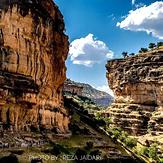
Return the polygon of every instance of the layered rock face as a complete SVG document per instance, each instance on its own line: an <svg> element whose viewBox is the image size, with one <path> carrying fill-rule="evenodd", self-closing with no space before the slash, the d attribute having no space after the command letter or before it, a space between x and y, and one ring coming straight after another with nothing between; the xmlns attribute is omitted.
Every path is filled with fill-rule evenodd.
<svg viewBox="0 0 163 163"><path fill-rule="evenodd" d="M72 81L68 79L64 82L63 92L66 93L68 93L75 94L79 96L82 96L83 87L79 85L78 85Z"/></svg>
<svg viewBox="0 0 163 163"><path fill-rule="evenodd" d="M69 79L67 79L64 84L64 87L63 92L67 92L72 94L76 94L76 95L85 97L90 99L96 104L103 107L108 107L112 102L114 98L111 95L106 93L107 92L100 91L94 88L90 85L88 84L75 82Z"/></svg>
<svg viewBox="0 0 163 163"><path fill-rule="evenodd" d="M30 131L31 129L38 130L53 130L64 133L68 131L68 127L69 119L68 112L64 109L63 105L62 90L63 84L66 78L66 73L65 61L67 57L68 49L68 38L64 33L64 24L62 15L52 0L29 0L2 0L0 3L0 116L1 130L21 130Z"/></svg>
<svg viewBox="0 0 163 163"><path fill-rule="evenodd" d="M113 124L123 128L133 134L144 134L148 132L157 133L155 134L163 133L163 50L162 49L147 53L125 59L120 59L109 61L106 66L107 70L107 76L109 83L109 85L114 92L116 96L115 100L111 107L107 110L106 115L111 116L113 120Z"/></svg>

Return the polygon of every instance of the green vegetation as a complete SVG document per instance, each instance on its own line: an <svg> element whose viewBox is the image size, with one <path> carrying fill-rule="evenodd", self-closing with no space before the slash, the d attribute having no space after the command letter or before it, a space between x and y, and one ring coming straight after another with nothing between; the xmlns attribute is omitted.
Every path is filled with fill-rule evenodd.
<svg viewBox="0 0 163 163"><path fill-rule="evenodd" d="M123 131L124 130L118 127L112 127L112 121L111 117L105 117L101 111L102 110L96 110L92 113L90 108L92 108L92 106L91 102L86 99L82 99L82 101L80 97L76 97L72 96L74 97L68 100L72 100L71 103L74 107L75 105L77 109L78 107L80 111L81 112L87 117L91 118L92 122L88 122L96 125L94 126L98 126L101 127L109 134L113 141L114 142L116 143L117 141L122 143L125 147L130 148L130 150L137 154L141 156L147 157L151 160L154 160L161 163L163 160L159 158L158 153L157 145L155 144L149 145L148 147L141 145L140 144L137 140L136 138L129 136L127 132ZM92 151L94 147L94 145L91 139L91 141L86 141L84 147L77 150L76 149L76 154L80 155L83 153L90 153L91 149ZM77 131L76 133L85 133L89 133L84 127L81 131L81 129L79 129L79 126L75 123L77 125L71 127ZM75 113L72 117L74 122L79 122L80 121L80 117L76 114ZM99 151L94 151L97 152Z"/></svg>
<svg viewBox="0 0 163 163"><path fill-rule="evenodd" d="M128 137L128 133L124 131L122 131L119 137L119 139L121 142L125 142L125 139Z"/></svg>
<svg viewBox="0 0 163 163"><path fill-rule="evenodd" d="M154 43L150 43L149 45L149 49L152 49L156 47L156 44Z"/></svg>
<svg viewBox="0 0 163 163"><path fill-rule="evenodd" d="M154 160L158 160L157 151L157 144L152 144L148 149L148 156Z"/></svg>
<svg viewBox="0 0 163 163"><path fill-rule="evenodd" d="M125 143L127 147L132 148L136 146L137 144L137 140L134 138L128 137L125 139Z"/></svg>
<svg viewBox="0 0 163 163"><path fill-rule="evenodd" d="M111 117L103 117L101 112L97 112L93 115L95 115L95 119L99 121L104 121L107 128L112 122L112 121Z"/></svg>
<svg viewBox="0 0 163 163"><path fill-rule="evenodd" d="M162 45L163 47L163 42L158 42L157 44L157 48L161 47Z"/></svg>
<svg viewBox="0 0 163 163"><path fill-rule="evenodd" d="M124 131L120 128L114 128L110 129L110 127L107 131L111 136L113 139L119 140L128 147L131 148L135 147L137 144L137 140L134 138L129 137L129 134L128 136L127 132Z"/></svg>
<svg viewBox="0 0 163 163"><path fill-rule="evenodd" d="M150 51L155 50L159 50L157 49L163 48L163 42L158 42L156 43L149 43L148 48L141 48L139 51L139 53L145 53L149 51L150 49ZM123 58L132 57L136 55L137 54L133 53L127 54L129 53L125 51L123 52L122 53Z"/></svg>
<svg viewBox="0 0 163 163"><path fill-rule="evenodd" d="M143 53L148 52L148 49L146 48L141 48L139 51L139 53Z"/></svg>
<svg viewBox="0 0 163 163"><path fill-rule="evenodd" d="M130 53L129 56L134 56L136 54L134 53Z"/></svg>
<svg viewBox="0 0 163 163"><path fill-rule="evenodd" d="M122 56L125 58L128 57L128 52L122 52Z"/></svg>
<svg viewBox="0 0 163 163"><path fill-rule="evenodd" d="M158 150L157 146L159 146L155 143L154 143L150 145L150 147L143 146L136 149L137 154L140 155L144 155L148 157L152 160L154 160L160 163L163 161L160 157L159 159L158 152Z"/></svg>

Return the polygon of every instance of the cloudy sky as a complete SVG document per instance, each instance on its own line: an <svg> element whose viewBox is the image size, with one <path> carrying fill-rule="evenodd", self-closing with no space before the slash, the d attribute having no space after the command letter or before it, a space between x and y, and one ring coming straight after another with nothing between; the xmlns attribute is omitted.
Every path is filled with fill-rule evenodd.
<svg viewBox="0 0 163 163"><path fill-rule="evenodd" d="M141 47L148 47L149 42L155 42L162 41L163 37L163 1L145 0L55 0L56 4L58 5L64 16L66 27L66 34L69 36L70 46L69 56L67 62L67 77L75 81L87 83L99 89L109 92L107 85L105 65L108 60L116 58L120 58L122 51L127 51L130 53L134 52L134 53L138 52Z"/></svg>

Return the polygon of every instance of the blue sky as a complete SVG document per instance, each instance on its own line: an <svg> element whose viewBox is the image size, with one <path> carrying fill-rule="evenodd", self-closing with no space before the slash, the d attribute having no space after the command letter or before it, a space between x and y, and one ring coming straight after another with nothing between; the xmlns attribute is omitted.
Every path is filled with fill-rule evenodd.
<svg viewBox="0 0 163 163"><path fill-rule="evenodd" d="M67 77L72 79L72 80L81 82L88 83L99 89L107 85L105 64L107 59L109 60L111 58L104 58L105 53L110 53L110 50L113 54L113 58L120 58L122 51L135 52L139 51L140 47L147 47L150 42L156 42L162 39L162 34L160 30L154 25L150 25L152 24L151 20L156 24L155 22L161 19L158 15L162 14L163 7L159 4L159 9L160 13L156 13L159 19L147 19L151 13L148 8L139 11L142 12L147 9L148 9L145 13L149 11L149 14L143 17L141 24L139 21L139 27L135 25L131 25L130 21L136 15L139 20L141 13L136 14L132 14L128 19L125 17L129 16L129 12L131 10L135 11L140 9L145 5L147 7L151 5L157 1L151 0L91 0L55 0L55 2L58 6L64 16L65 23L66 27L66 33L69 37L70 44L77 39L85 38L76 42L73 43L72 46L78 45L77 42L81 46L79 50L81 50L83 46L80 43L82 42L85 47L85 42L88 41L93 43L93 41L97 40L93 45L100 44L94 51L94 53L96 49L98 53L98 48L102 46L104 49L100 49L99 53L102 53L104 59L102 59L98 62L93 61L91 65L82 65L83 62L79 62L79 59L84 59L82 58L88 56L92 58L94 54L91 51L92 47L88 46L84 56L78 56L78 61L74 61L75 56L73 49L71 55L74 57L69 57L66 64L67 66ZM157 3L155 6L151 6L152 10L156 10L158 5ZM85 39L88 34L90 36L89 38ZM121 23L118 27L117 22ZM89 34L92 34L92 38ZM152 32L150 31L152 27ZM89 54L87 55L88 50Z"/></svg>

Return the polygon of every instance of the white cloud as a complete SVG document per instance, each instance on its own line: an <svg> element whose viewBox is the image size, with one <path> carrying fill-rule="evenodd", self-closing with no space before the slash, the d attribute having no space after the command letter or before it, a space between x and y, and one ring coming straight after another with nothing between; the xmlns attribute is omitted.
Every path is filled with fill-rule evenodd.
<svg viewBox="0 0 163 163"><path fill-rule="evenodd" d="M139 3L135 4L135 7L138 8L145 6L144 3Z"/></svg>
<svg viewBox="0 0 163 163"><path fill-rule="evenodd" d="M104 42L99 40L95 39L93 34L88 34L86 37L74 40L75 41L71 42L69 52L70 58L73 63L74 64L85 65L83 66L92 67L94 64L99 63L100 63L107 60L108 59L113 57L113 53Z"/></svg>
<svg viewBox="0 0 163 163"><path fill-rule="evenodd" d="M132 5L134 5L136 1L137 0L132 0Z"/></svg>
<svg viewBox="0 0 163 163"><path fill-rule="evenodd" d="M114 93L113 92L109 87L108 85L102 85L104 86L100 86L96 88L96 89L107 93L114 97Z"/></svg>
<svg viewBox="0 0 163 163"><path fill-rule="evenodd" d="M122 22L118 22L117 25L119 27L126 30L135 31L144 31L148 34L152 34L155 38L156 37L160 39L163 39L163 27L162 29L163 23L163 1L157 2L159 1L157 1L148 6L144 6L137 9L133 11L132 9L127 16Z"/></svg>

